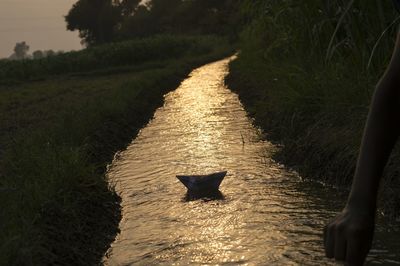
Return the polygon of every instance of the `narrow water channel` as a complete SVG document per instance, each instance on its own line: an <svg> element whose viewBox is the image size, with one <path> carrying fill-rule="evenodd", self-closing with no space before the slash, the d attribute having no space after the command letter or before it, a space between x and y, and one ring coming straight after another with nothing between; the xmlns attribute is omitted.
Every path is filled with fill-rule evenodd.
<svg viewBox="0 0 400 266"><path fill-rule="evenodd" d="M322 247L321 231L323 226L342 206L344 199L333 190L314 183L301 181L300 176L286 170L270 158L275 147L270 143L260 139L260 131L253 126L236 95L224 85L224 78L227 73L230 58L197 68L176 90L166 95L164 106L156 111L154 117L125 151L119 153L110 167L108 176L122 198L122 220L120 224L120 233L105 257L105 265L335 265L331 260L325 259ZM221 186L221 195L207 199L195 199L186 197L186 188L174 177L178 174L203 174L227 169L228 174ZM368 264L400 265L400 234L394 226L379 225L374 247L368 260Z"/></svg>

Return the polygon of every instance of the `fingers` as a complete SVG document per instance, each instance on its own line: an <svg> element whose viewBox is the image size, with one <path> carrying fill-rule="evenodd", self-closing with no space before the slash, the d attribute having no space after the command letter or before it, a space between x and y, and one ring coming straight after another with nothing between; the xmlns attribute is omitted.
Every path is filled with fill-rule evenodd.
<svg viewBox="0 0 400 266"><path fill-rule="evenodd" d="M370 246L371 241L364 235L360 235L353 233L355 232L350 233L346 232L346 228L340 224L334 224L334 223L325 227L323 233L325 251L328 258L333 258L339 261L345 261L346 265L353 266L358 266L363 264L368 253L371 245Z"/></svg>
<svg viewBox="0 0 400 266"><path fill-rule="evenodd" d="M351 213L343 213L339 215L325 227L323 233L325 251L327 258L334 258L339 261L345 261L346 265L357 266L363 264L371 246L374 232L374 221L373 217L369 216L352 215Z"/></svg>
<svg viewBox="0 0 400 266"><path fill-rule="evenodd" d="M345 228L339 224L332 223L324 228L324 244L326 255L329 258L335 258L336 260L343 261L346 259L346 254L347 248L346 241Z"/></svg>
<svg viewBox="0 0 400 266"><path fill-rule="evenodd" d="M340 225L336 227L335 234L335 241L334 256L336 260L343 261L346 259L346 250L347 252L346 245L346 237L344 234L344 228L341 228Z"/></svg>
<svg viewBox="0 0 400 266"><path fill-rule="evenodd" d="M353 266L363 265L366 258L368 254L372 244L373 232L373 228L369 228L369 229L363 232L352 231L350 239L349 237L347 244L346 257L346 265Z"/></svg>
<svg viewBox="0 0 400 266"><path fill-rule="evenodd" d="M350 239L347 244L346 257L345 262L346 260L346 265L351 266L362 266L367 255L369 250L368 246L367 246L359 240L357 239Z"/></svg>
<svg viewBox="0 0 400 266"><path fill-rule="evenodd" d="M334 235L335 237L334 230L334 226L332 225L326 225L324 229L324 245L325 249L326 257L331 258L333 258L335 253L334 251L335 249L335 242Z"/></svg>

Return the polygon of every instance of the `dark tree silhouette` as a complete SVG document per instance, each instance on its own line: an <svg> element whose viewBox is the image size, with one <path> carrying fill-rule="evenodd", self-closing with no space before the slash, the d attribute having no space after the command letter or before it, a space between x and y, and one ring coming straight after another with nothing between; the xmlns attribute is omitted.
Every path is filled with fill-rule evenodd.
<svg viewBox="0 0 400 266"><path fill-rule="evenodd" d="M138 6L135 11L133 15L124 17L124 18L119 31L119 38L123 39L127 39L139 37L144 37L153 34L155 30L154 24L151 19L150 12L148 8L144 6Z"/></svg>
<svg viewBox="0 0 400 266"><path fill-rule="evenodd" d="M25 41L19 43L18 44L17 42L14 48L14 54L9 58L19 60L24 59L28 57L28 52L30 47L27 45Z"/></svg>
<svg viewBox="0 0 400 266"><path fill-rule="evenodd" d="M36 51L35 51L32 53L33 59L40 59L44 57L44 55L43 51L39 50L38 50Z"/></svg>
<svg viewBox="0 0 400 266"><path fill-rule="evenodd" d="M121 9L118 2L110 0L80 0L76 3L75 3L65 18L67 23L67 29L72 31L79 30L80 36L85 44L88 45L98 44L111 41L114 38L115 28L121 19Z"/></svg>
<svg viewBox="0 0 400 266"><path fill-rule="evenodd" d="M48 57L55 56L57 53L55 51L51 50L45 50L47 51L43 51L43 53L44 57Z"/></svg>
<svg viewBox="0 0 400 266"><path fill-rule="evenodd" d="M122 0L117 3L119 5L120 9L121 15L125 17L134 15L134 13L138 7L139 3L140 5L141 0Z"/></svg>
<svg viewBox="0 0 400 266"><path fill-rule="evenodd" d="M80 0L73 6L66 18L68 30L79 30L81 37L85 43L89 45L102 43L112 41L118 39L128 39L148 36L161 33L182 34L213 34L233 36L237 33L238 18L239 8L241 0L153 0L147 1L145 6L141 0Z"/></svg>

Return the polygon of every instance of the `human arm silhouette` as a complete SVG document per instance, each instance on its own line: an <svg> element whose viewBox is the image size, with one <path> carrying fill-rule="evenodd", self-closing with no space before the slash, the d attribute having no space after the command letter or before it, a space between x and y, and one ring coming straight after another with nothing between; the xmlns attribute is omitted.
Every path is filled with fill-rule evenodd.
<svg viewBox="0 0 400 266"><path fill-rule="evenodd" d="M327 257L342 261L345 261L346 265L362 265L371 247L374 231L377 194L380 181L384 167L400 133L400 34L398 34L396 43L390 64L377 85L372 101L365 129L351 191L345 207L342 212L335 217L324 229L324 246Z"/></svg>

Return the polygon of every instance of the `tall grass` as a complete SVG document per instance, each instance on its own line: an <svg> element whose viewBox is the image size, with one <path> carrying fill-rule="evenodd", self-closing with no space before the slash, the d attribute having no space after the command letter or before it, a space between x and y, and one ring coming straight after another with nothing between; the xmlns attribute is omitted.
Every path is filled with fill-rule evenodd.
<svg viewBox="0 0 400 266"><path fill-rule="evenodd" d="M267 130L269 138L284 145L277 157L300 171L303 175L340 185L348 185L351 181L359 148L362 131L374 87L389 61L393 47L398 23L398 15L390 1L371 1L367 2L358 0L336 1L299 1L289 0L281 1L270 0L266 1L243 1L242 13L252 19L241 35L241 53L238 60L231 65L231 73L227 79L231 86L238 92L249 111L256 117L256 121ZM395 181L400 164L393 164L393 158L387 170L385 184L386 195L385 200L386 209L400 209L393 205L400 200L398 196L400 182ZM393 157L399 157L397 149Z"/></svg>

